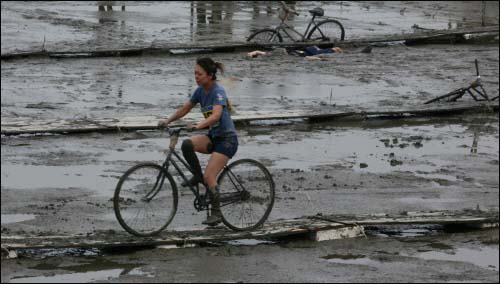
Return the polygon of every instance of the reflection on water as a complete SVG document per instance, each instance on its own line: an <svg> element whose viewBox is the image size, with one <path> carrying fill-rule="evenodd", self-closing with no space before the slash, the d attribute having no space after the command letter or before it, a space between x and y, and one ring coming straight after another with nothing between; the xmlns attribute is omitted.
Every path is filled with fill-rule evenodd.
<svg viewBox="0 0 500 284"><path fill-rule="evenodd" d="M124 269L110 269L112 270L107 270L87 272L75 273L63 274L59 274L52 276L23 277L15 278L11 279L9 283L85 283L90 282L107 280L111 278L118 278Z"/></svg>
<svg viewBox="0 0 500 284"><path fill-rule="evenodd" d="M481 267L495 271L499 271L499 251L498 246L493 246L491 247L484 247L480 249L458 248L454 250L449 252L433 251L423 252L417 255L418 258L429 260L456 261L462 261L469 262Z"/></svg>
<svg viewBox="0 0 500 284"><path fill-rule="evenodd" d="M230 41L232 40L233 32L233 18L235 6L234 1L192 1L190 10L191 14L190 29L191 27L191 41L197 41L205 39L209 40L214 38L214 34L217 34L217 40Z"/></svg>
<svg viewBox="0 0 500 284"><path fill-rule="evenodd" d="M29 220L32 220L36 218L36 215L32 214L1 214L1 223L2 225L5 224L21 222Z"/></svg>

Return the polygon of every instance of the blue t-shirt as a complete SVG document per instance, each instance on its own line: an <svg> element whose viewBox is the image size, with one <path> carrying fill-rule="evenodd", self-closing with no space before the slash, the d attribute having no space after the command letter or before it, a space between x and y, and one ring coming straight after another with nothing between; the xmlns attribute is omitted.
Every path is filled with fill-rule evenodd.
<svg viewBox="0 0 500 284"><path fill-rule="evenodd" d="M223 88L216 83L215 83L210 91L207 94L202 87L198 87L190 98L190 102L194 105L200 102L201 111L205 118L207 118L212 114L214 105L223 105L223 110L219 121L210 127L209 134L213 137L225 137L236 136L236 132L234 124L232 120L229 112L227 108L228 103L227 102L228 100L225 92Z"/></svg>

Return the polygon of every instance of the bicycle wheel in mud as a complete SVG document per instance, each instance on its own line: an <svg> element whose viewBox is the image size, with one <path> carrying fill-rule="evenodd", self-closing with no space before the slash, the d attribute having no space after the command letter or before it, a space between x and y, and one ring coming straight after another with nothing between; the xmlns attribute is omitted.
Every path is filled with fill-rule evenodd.
<svg viewBox="0 0 500 284"><path fill-rule="evenodd" d="M113 202L115 215L121 226L128 232L137 236L150 236L159 233L169 225L176 213L178 201L178 197L176 185L171 175L160 166L153 163L141 163L127 170L120 179L115 190Z"/></svg>
<svg viewBox="0 0 500 284"><path fill-rule="evenodd" d="M262 29L255 32L248 37L247 42L258 43L278 43L283 41L282 37L279 33L272 29Z"/></svg>
<svg viewBox="0 0 500 284"><path fill-rule="evenodd" d="M318 23L310 32L308 36L307 35L307 40L316 41L329 41L331 42L340 40L340 41L344 40L345 34L344 28L341 23L335 20L331 19L327 19Z"/></svg>
<svg viewBox="0 0 500 284"><path fill-rule="evenodd" d="M238 231L252 230L262 225L268 217L274 204L275 188L274 182L271 175L264 165L254 160L248 159L242 159L234 162L229 165L223 170L218 179L218 185L220 192L220 200L223 223L231 229Z"/></svg>

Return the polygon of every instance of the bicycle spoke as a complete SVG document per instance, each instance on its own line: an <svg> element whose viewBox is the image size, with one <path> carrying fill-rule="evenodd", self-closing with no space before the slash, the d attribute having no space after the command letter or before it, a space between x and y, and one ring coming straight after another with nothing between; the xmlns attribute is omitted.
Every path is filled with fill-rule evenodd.
<svg viewBox="0 0 500 284"><path fill-rule="evenodd" d="M257 162L252 160L240 160L230 165L230 170L225 170L220 176L218 182L223 202L222 210L225 224L233 229L240 230L253 228L263 223L269 214L274 202L274 184L270 175L265 168Z"/></svg>
<svg viewBox="0 0 500 284"><path fill-rule="evenodd" d="M162 171L161 167L153 164L143 164L132 168L124 174L120 180L115 193L114 204L115 213L119 222L128 232L138 235L150 235L159 232L170 223L176 211L177 201L177 196L176 191L171 185L171 181Z"/></svg>
<svg viewBox="0 0 500 284"><path fill-rule="evenodd" d="M281 37L276 31L269 29L264 29L256 32L251 35L247 40L248 42L261 43L277 43L282 42L282 38Z"/></svg>
<svg viewBox="0 0 500 284"><path fill-rule="evenodd" d="M330 19L321 22L315 27L313 28L308 36L308 40L315 41L329 41L331 42L335 41L344 40L344 28L339 22L335 20Z"/></svg>

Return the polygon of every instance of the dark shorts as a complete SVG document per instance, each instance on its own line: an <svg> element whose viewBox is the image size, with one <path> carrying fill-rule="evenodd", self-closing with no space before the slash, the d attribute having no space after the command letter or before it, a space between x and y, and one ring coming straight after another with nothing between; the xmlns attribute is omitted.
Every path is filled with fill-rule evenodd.
<svg viewBox="0 0 500 284"><path fill-rule="evenodd" d="M231 158L236 154L238 147L238 141L237 136L223 137L212 137L211 135L207 134L212 143L211 148L209 145L208 150L208 152L213 153L211 152L215 152L223 154L229 158Z"/></svg>

